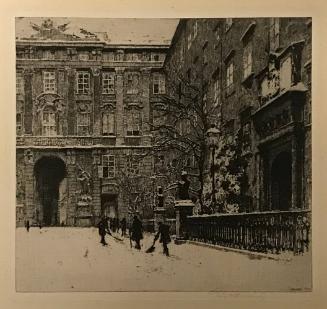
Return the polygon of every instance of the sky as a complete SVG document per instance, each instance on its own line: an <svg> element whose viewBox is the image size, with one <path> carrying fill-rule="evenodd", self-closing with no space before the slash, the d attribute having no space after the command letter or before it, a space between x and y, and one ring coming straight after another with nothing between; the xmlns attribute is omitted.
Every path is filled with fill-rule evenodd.
<svg viewBox="0 0 327 309"><path fill-rule="evenodd" d="M97 18L71 18L57 17L52 19L55 26L64 24L70 22L65 33L80 35L80 27L90 32L107 32L111 44L162 44L166 43L169 44L174 33L179 20L177 19L138 19L132 18L128 19L124 18L111 19ZM43 18L37 17L18 17L16 20L16 38L30 37L32 35L36 33L32 28L30 24L33 23L39 25L48 17Z"/></svg>

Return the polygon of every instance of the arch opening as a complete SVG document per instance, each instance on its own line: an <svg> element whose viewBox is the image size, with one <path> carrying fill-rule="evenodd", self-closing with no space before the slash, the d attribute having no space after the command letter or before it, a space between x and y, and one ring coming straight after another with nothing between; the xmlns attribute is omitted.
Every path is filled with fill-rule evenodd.
<svg viewBox="0 0 327 309"><path fill-rule="evenodd" d="M37 161L34 167L34 174L36 181L36 189L41 207L39 216L42 216L37 220L42 222L42 225L48 226L55 225L59 225L59 211L58 207L59 193L59 186L62 181L66 176L67 172L66 170L66 166L62 159L54 156L46 156L48 157L43 157Z"/></svg>

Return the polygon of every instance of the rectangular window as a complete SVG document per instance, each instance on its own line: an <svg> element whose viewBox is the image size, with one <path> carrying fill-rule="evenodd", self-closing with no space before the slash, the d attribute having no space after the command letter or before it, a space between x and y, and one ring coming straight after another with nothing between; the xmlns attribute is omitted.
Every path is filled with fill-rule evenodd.
<svg viewBox="0 0 327 309"><path fill-rule="evenodd" d="M225 31L227 32L231 27L233 23L233 22L232 18L226 18L225 25Z"/></svg>
<svg viewBox="0 0 327 309"><path fill-rule="evenodd" d="M24 80L23 76L21 72L17 72L16 75L16 94L24 94Z"/></svg>
<svg viewBox="0 0 327 309"><path fill-rule="evenodd" d="M16 135L18 135L22 134L22 113L16 113Z"/></svg>
<svg viewBox="0 0 327 309"><path fill-rule="evenodd" d="M55 72L43 72L43 91L47 93L55 93L56 91L56 79Z"/></svg>
<svg viewBox="0 0 327 309"><path fill-rule="evenodd" d="M141 113L138 111L129 111L127 115L127 130L126 135L129 136L140 136L141 134Z"/></svg>
<svg viewBox="0 0 327 309"><path fill-rule="evenodd" d="M252 43L250 42L245 46L243 54L243 75L244 79L248 77L252 72Z"/></svg>
<svg viewBox="0 0 327 309"><path fill-rule="evenodd" d="M270 18L269 34L270 40L270 49L272 50L276 50L279 46L279 39L280 29L279 18Z"/></svg>
<svg viewBox="0 0 327 309"><path fill-rule="evenodd" d="M102 174L103 178L111 178L115 177L115 156L113 155L102 155Z"/></svg>
<svg viewBox="0 0 327 309"><path fill-rule="evenodd" d="M165 92L165 76L161 74L154 74L153 77L153 94L164 94Z"/></svg>
<svg viewBox="0 0 327 309"><path fill-rule="evenodd" d="M214 105L217 106L219 104L221 92L221 90L220 83L219 74L214 82Z"/></svg>
<svg viewBox="0 0 327 309"><path fill-rule="evenodd" d="M151 61L157 61L155 62L160 61L160 59L159 54L151 54Z"/></svg>
<svg viewBox="0 0 327 309"><path fill-rule="evenodd" d="M112 72L104 72L102 75L102 93L105 94L114 94L115 90L115 74Z"/></svg>
<svg viewBox="0 0 327 309"><path fill-rule="evenodd" d="M204 113L207 114L208 110L207 112L207 93L204 93L202 100L203 108Z"/></svg>
<svg viewBox="0 0 327 309"><path fill-rule="evenodd" d="M77 75L77 93L80 94L89 94L90 92L90 74L87 72L78 72Z"/></svg>
<svg viewBox="0 0 327 309"><path fill-rule="evenodd" d="M189 49L192 43L192 34L191 31L188 35L187 40L187 48Z"/></svg>
<svg viewBox="0 0 327 309"><path fill-rule="evenodd" d="M77 135L82 136L90 135L90 114L88 113L79 113L77 116Z"/></svg>
<svg viewBox="0 0 327 309"><path fill-rule="evenodd" d="M193 25L193 39L195 39L198 33L198 23L196 20Z"/></svg>
<svg viewBox="0 0 327 309"><path fill-rule="evenodd" d="M112 111L111 113L104 113L102 116L102 135L106 135L104 136L111 135L115 135L115 115Z"/></svg>
<svg viewBox="0 0 327 309"><path fill-rule="evenodd" d="M291 56L289 56L281 63L280 72L280 88L281 90L290 88L292 84L292 60Z"/></svg>
<svg viewBox="0 0 327 309"><path fill-rule="evenodd" d="M139 78L138 74L129 73L128 75L127 73L127 88L126 93L129 94L137 94L139 90L138 88L139 86Z"/></svg>
<svg viewBox="0 0 327 309"><path fill-rule="evenodd" d="M234 66L233 62L230 62L227 67L226 74L226 90L227 94L230 94L232 92L233 88L233 84L234 80L233 81L234 70Z"/></svg>
<svg viewBox="0 0 327 309"><path fill-rule="evenodd" d="M56 130L56 115L54 112L50 111L43 111L42 116L42 135L47 136L55 136L57 135Z"/></svg>
<svg viewBox="0 0 327 309"><path fill-rule="evenodd" d="M208 42L206 42L203 46L203 63L205 66L208 62L208 57L207 52Z"/></svg>
<svg viewBox="0 0 327 309"><path fill-rule="evenodd" d="M184 48L185 45L183 41L180 46L180 63L182 64L184 61L184 50L185 46Z"/></svg>

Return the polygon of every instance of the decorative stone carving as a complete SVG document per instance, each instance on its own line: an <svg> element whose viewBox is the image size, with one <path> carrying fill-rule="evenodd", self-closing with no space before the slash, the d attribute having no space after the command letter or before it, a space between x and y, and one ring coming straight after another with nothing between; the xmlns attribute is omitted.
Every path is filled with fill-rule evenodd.
<svg viewBox="0 0 327 309"><path fill-rule="evenodd" d="M25 197L25 185L24 174L21 168L20 169L18 164L16 171L16 196L17 202L18 204L23 202Z"/></svg>
<svg viewBox="0 0 327 309"><path fill-rule="evenodd" d="M35 100L35 104L37 112L41 112L44 108L49 107L50 107L57 111L61 113L63 112L65 106L63 97L57 94L47 93L43 93L38 96L37 96Z"/></svg>
<svg viewBox="0 0 327 309"><path fill-rule="evenodd" d="M116 102L106 102L102 105L101 106L101 110L106 111L115 111L116 107Z"/></svg>
<svg viewBox="0 0 327 309"><path fill-rule="evenodd" d="M76 159L75 152L71 150L68 150L67 153L67 157L66 157L67 159L66 160L67 164L74 165L76 163Z"/></svg>
<svg viewBox="0 0 327 309"><path fill-rule="evenodd" d="M81 201L88 202L92 200L91 184L92 180L91 175L79 165L78 164L77 180L80 186L80 190L78 191L79 197L79 201Z"/></svg>
<svg viewBox="0 0 327 309"><path fill-rule="evenodd" d="M99 76L101 72L101 68L99 67L91 67L91 69L93 76Z"/></svg>
<svg viewBox="0 0 327 309"><path fill-rule="evenodd" d="M24 151L24 155L25 163L28 164L33 164L34 162L34 154L32 150L31 149L27 149Z"/></svg>
<svg viewBox="0 0 327 309"><path fill-rule="evenodd" d="M89 112L91 112L90 104L91 106L90 102L86 101L87 102L82 101L84 102L77 102L77 111L80 112L84 113Z"/></svg>
<svg viewBox="0 0 327 309"><path fill-rule="evenodd" d="M125 68L123 67L116 67L115 69L116 75L123 75L125 70Z"/></svg>

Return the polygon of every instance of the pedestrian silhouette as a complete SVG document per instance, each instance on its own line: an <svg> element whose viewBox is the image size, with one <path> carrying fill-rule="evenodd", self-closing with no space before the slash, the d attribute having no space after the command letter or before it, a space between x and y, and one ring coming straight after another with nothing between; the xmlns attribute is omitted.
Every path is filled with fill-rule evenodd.
<svg viewBox="0 0 327 309"><path fill-rule="evenodd" d="M105 237L106 233L111 234L109 230L108 221L108 219L104 217L103 216L98 224L98 231L101 238L100 242L103 246L107 246L108 245L106 241L105 242Z"/></svg>
<svg viewBox="0 0 327 309"><path fill-rule="evenodd" d="M29 232L30 226L29 220L27 220L26 223L26 228L27 232Z"/></svg>
<svg viewBox="0 0 327 309"><path fill-rule="evenodd" d="M131 231L131 241L132 239L135 243L135 248L139 250L141 249L140 240L143 239L143 230L141 221L140 221L136 215L135 215L133 219L133 221Z"/></svg>
<svg viewBox="0 0 327 309"><path fill-rule="evenodd" d="M157 234L156 234L154 239L153 246L159 237L160 237L159 242L162 243L163 247L163 253L167 256L169 256L168 243L172 242L169 234L169 226L161 222L159 222L159 228Z"/></svg>

